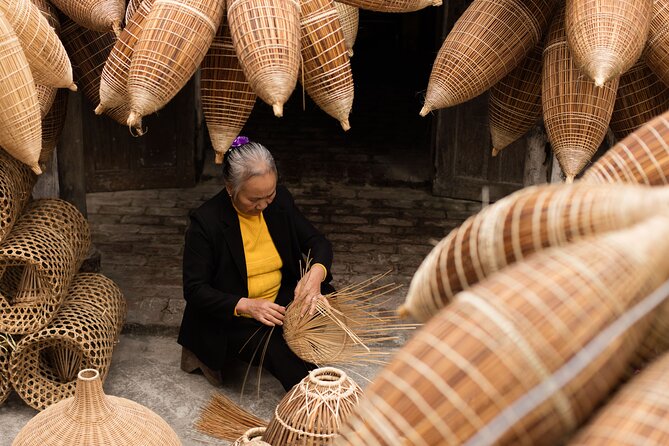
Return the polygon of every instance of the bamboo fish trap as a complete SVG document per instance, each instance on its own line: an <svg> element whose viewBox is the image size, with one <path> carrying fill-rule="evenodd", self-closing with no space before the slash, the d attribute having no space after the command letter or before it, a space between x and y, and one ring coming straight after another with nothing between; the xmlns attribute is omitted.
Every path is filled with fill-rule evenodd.
<svg viewBox="0 0 669 446"><path fill-rule="evenodd" d="M0 243L7 237L22 213L31 196L32 190L36 182L36 175L24 164L13 158L0 148Z"/></svg>
<svg viewBox="0 0 669 446"><path fill-rule="evenodd" d="M40 154L40 164L48 163L52 159L52 155L60 138L64 125L67 111L68 91L63 89L59 89L53 102L52 106L47 114L42 120L42 150Z"/></svg>
<svg viewBox="0 0 669 446"><path fill-rule="evenodd" d="M416 11L431 6L442 6L442 0L340 0L342 3L362 9L380 12L392 12L399 13Z"/></svg>
<svg viewBox="0 0 669 446"><path fill-rule="evenodd" d="M667 384L669 380L669 355L665 354L662 358L658 359L615 394L614 398L605 405L591 422L583 428L575 438L569 442L569 446L577 446L581 445L598 446L641 444L656 445L669 444L669 388Z"/></svg>
<svg viewBox="0 0 669 446"><path fill-rule="evenodd" d="M256 427L250 429L246 432L238 439L233 443L233 446L271 446L269 443L262 441L262 437L266 429L265 427Z"/></svg>
<svg viewBox="0 0 669 446"><path fill-rule="evenodd" d="M43 121L48 112L51 108L55 99L58 88L47 86L40 84L36 83L35 85L40 111L40 116ZM40 158L43 156L40 152Z"/></svg>
<svg viewBox="0 0 669 446"><path fill-rule="evenodd" d="M649 32L648 39L644 55L647 64L666 85L669 85L669 0L654 0Z"/></svg>
<svg viewBox="0 0 669 446"><path fill-rule="evenodd" d="M50 1L46 0L31 0L34 5L38 7L38 8L47 20L50 25L55 30L57 34L60 34L60 21L57 9L52 5Z"/></svg>
<svg viewBox="0 0 669 446"><path fill-rule="evenodd" d="M113 31L118 36L121 31L121 25L123 21L125 13L125 0L50 0L56 7L71 19L81 26L90 30L104 33Z"/></svg>
<svg viewBox="0 0 669 446"><path fill-rule="evenodd" d="M621 76L614 108L609 125L617 138L622 139L645 123L669 109L669 89L641 59L631 69Z"/></svg>
<svg viewBox="0 0 669 446"><path fill-rule="evenodd" d="M278 117L283 116L283 105L289 98L296 85L300 63L300 43L299 4L296 0L228 0L228 19L232 40L242 68L251 87L261 99L273 108L273 113Z"/></svg>
<svg viewBox="0 0 669 446"><path fill-rule="evenodd" d="M475 0L460 17L442 44L433 66L428 85L424 106L420 112L421 117L427 115L430 111L456 105L472 99L487 90L511 72L539 42L543 36L558 0Z"/></svg>
<svg viewBox="0 0 669 446"><path fill-rule="evenodd" d="M214 0L207 2L195 0L184 0L177 2L173 0L155 0L150 12L144 20L141 33L133 51L128 78L128 93L130 97L130 115L127 122L130 127L141 128L141 117L154 113L164 107L183 87L197 70L214 38L222 19L225 8L225 0Z"/></svg>
<svg viewBox="0 0 669 446"><path fill-rule="evenodd" d="M613 110L618 86L618 77L598 88L593 81L584 76L575 64L568 46L564 25L564 9L556 16L551 26L544 51L542 82L542 102L544 121L550 143L568 182L572 182L590 160L605 137Z"/></svg>
<svg viewBox="0 0 669 446"><path fill-rule="evenodd" d="M561 184L536 186L521 190L487 207L467 220L438 243L423 261L412 279L404 305L400 309L401 314L409 314L419 321L426 321L454 299L457 293L470 287L511 264L523 260L532 253L551 246L562 246L582 238L627 227L656 214L658 209L666 208L669 198L669 188L651 188L636 186L587 185L578 183L572 186Z"/></svg>
<svg viewBox="0 0 669 446"><path fill-rule="evenodd" d="M349 56L352 57L354 53L353 48L357 35L359 24L359 8L336 1L333 2L337 10L342 31L344 35L344 40Z"/></svg>
<svg viewBox="0 0 669 446"><path fill-rule="evenodd" d="M650 293L669 277L669 258L663 254L669 246L669 218L660 214L632 228L542 252L500 272L469 290L463 292L425 326L396 354L392 363L378 374L365 391L365 397L340 432L339 445L422 444L464 445L485 444L557 444L582 423L623 377L648 326L649 318L638 319L637 305L647 310L648 296L655 302L658 296Z"/></svg>
<svg viewBox="0 0 669 446"><path fill-rule="evenodd" d="M298 444L307 446L326 445L331 445L337 436L340 427L356 407L363 394L361 388L341 370L331 367L312 370L309 375L291 389L279 403L263 435L263 441L273 445L283 445Z"/></svg>
<svg viewBox="0 0 669 446"><path fill-rule="evenodd" d="M12 352L16 346L15 342L11 336L9 335L0 334L0 406L6 401L11 391L11 383L9 377L9 360Z"/></svg>
<svg viewBox="0 0 669 446"><path fill-rule="evenodd" d="M566 4L566 33L569 46L575 64L599 87L630 69L641 55L647 40L654 0L568 0Z"/></svg>
<svg viewBox="0 0 669 446"><path fill-rule="evenodd" d="M339 122L345 131L351 129L348 118L352 107L354 93L353 78L347 49L336 9L332 0L301 0L300 5L301 54L303 67L303 83L306 91L315 103L324 111Z"/></svg>
<svg viewBox="0 0 669 446"><path fill-rule="evenodd" d="M233 401L220 392L216 392L210 401L203 409L195 425L198 430L208 435L221 439L229 441L241 440L244 435L252 431L257 432L256 429L262 429L262 432L269 422L258 417L239 406Z"/></svg>
<svg viewBox="0 0 669 446"><path fill-rule="evenodd" d="M513 71L491 88L488 104L489 125L493 149L493 156L497 155L500 151L524 135L535 123L541 116L541 86L543 42L541 41Z"/></svg>
<svg viewBox="0 0 669 446"><path fill-rule="evenodd" d="M143 0L129 0L126 8L125 15L125 22L126 24L130 23L135 12L136 12Z"/></svg>
<svg viewBox="0 0 669 446"><path fill-rule="evenodd" d="M236 137L240 134L242 129L253 109L257 96L247 81L234 49L227 21L224 20L202 63L200 82L202 107L213 148L215 152L215 164L222 164L224 155Z"/></svg>

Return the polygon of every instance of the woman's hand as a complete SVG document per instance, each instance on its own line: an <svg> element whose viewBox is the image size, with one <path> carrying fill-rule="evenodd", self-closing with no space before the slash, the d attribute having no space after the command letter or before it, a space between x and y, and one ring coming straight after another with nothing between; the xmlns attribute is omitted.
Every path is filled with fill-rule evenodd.
<svg viewBox="0 0 669 446"><path fill-rule="evenodd" d="M244 314L249 315L260 322L268 326L283 325L286 308L277 304L264 299L257 299L241 298L238 302L235 311L239 314Z"/></svg>
<svg viewBox="0 0 669 446"><path fill-rule="evenodd" d="M300 316L304 316L308 311L309 315L313 315L317 307L319 301L329 306L326 298L321 294L320 289L325 274L325 270L319 266L317 267L313 267L301 278L296 287L294 294L294 301L301 306Z"/></svg>

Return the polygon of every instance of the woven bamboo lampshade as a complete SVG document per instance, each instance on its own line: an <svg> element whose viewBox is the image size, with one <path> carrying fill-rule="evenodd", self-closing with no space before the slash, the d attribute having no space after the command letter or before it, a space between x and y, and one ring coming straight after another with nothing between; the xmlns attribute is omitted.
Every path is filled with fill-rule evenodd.
<svg viewBox="0 0 669 446"><path fill-rule="evenodd" d="M40 154L40 163L48 163L51 159L53 153L60 138L66 118L68 95L68 91L60 88L57 92L51 108L47 114L42 120L42 150Z"/></svg>
<svg viewBox="0 0 669 446"><path fill-rule="evenodd" d="M233 446L271 446L269 443L262 441L262 437L266 429L265 427L257 427L250 429L246 432L238 439L233 443Z"/></svg>
<svg viewBox="0 0 669 446"><path fill-rule="evenodd" d="M666 85L669 85L669 0L654 0L649 32L648 39L644 55L647 64Z"/></svg>
<svg viewBox="0 0 669 446"><path fill-rule="evenodd" d="M125 19L126 25L130 22L135 12L136 12L143 0L129 0L126 8L125 15Z"/></svg>
<svg viewBox="0 0 669 446"><path fill-rule="evenodd" d="M301 53L303 66L303 83L306 91L312 99L321 109L334 118L339 121L344 130L350 130L350 125L348 119L352 106L354 93L353 81L348 52L344 39L337 12L332 0L302 0L300 4Z"/></svg>
<svg viewBox="0 0 669 446"><path fill-rule="evenodd" d="M6 401L11 391L11 383L9 377L9 360L12 352L15 347L15 343L11 336L0 334L0 406Z"/></svg>
<svg viewBox="0 0 669 446"><path fill-rule="evenodd" d="M561 167L567 178L567 182L571 182L590 160L605 137L614 106L618 84L617 77L600 87L596 86L594 82L582 74L573 61L566 38L564 24L564 10L562 9L552 23L545 47L542 80L542 102L544 121L549 140Z"/></svg>
<svg viewBox="0 0 669 446"><path fill-rule="evenodd" d="M213 148L215 152L215 164L221 164L225 153L242 129L253 109L257 96L247 81L234 49L227 21L224 20L202 63L200 81L202 107Z"/></svg>
<svg viewBox="0 0 669 446"><path fill-rule="evenodd" d="M58 35L60 32L60 20L58 16L58 12L56 8L47 0L31 0L34 5L40 10L51 26L56 32Z"/></svg>
<svg viewBox="0 0 669 446"><path fill-rule="evenodd" d="M354 53L353 48L357 35L359 24L359 8L335 1L334 4L337 10L342 31L344 35L344 39L349 56L352 57Z"/></svg>
<svg viewBox="0 0 669 446"><path fill-rule="evenodd" d="M543 42L541 41L513 71L491 88L488 103L489 124L494 156L507 146L523 136L541 116L541 86Z"/></svg>
<svg viewBox="0 0 669 446"><path fill-rule="evenodd" d="M84 369L79 372L74 396L50 407L30 420L22 429L14 440L12 446L32 446L53 444L54 439L59 439L64 444L75 446L92 446L96 445L115 446L127 446L140 444L144 446L180 446L181 442L172 428L158 415L146 407L127 399L106 395L103 390L100 375L95 369Z"/></svg>
<svg viewBox="0 0 669 446"><path fill-rule="evenodd" d="M598 87L624 73L639 59L647 40L651 17L653 0L567 0L566 5L566 34L570 50L575 63Z"/></svg>
<svg viewBox="0 0 669 446"><path fill-rule="evenodd" d="M424 116L432 110L453 106L472 99L487 90L511 72L539 42L543 35L558 1L554 0L474 0L457 21L441 46L432 69L425 99L425 104L419 115Z"/></svg>
<svg viewBox="0 0 669 446"><path fill-rule="evenodd" d="M50 0L56 7L71 19L83 27L95 31L104 33L113 31L118 36L121 31L121 27L125 14L125 0Z"/></svg>
<svg viewBox="0 0 669 446"><path fill-rule="evenodd" d="M221 22L225 8L225 0L214 0L207 2L195 0L185 0L178 2L171 0L155 0L150 12L144 21L141 34L134 48L128 79L128 89L131 112L127 122L129 126L140 128L142 117L153 113L165 106L181 89L193 75L204 58Z"/></svg>
<svg viewBox="0 0 669 446"><path fill-rule="evenodd" d="M666 206L669 198L669 188L650 188L643 186L579 185L552 184L527 188L517 192L485 208L468 219L436 245L424 260L414 275L405 302L400 311L408 313L420 321L426 321L454 299L457 293L472 286L499 270L549 246L561 246L582 238L627 227L647 218Z"/></svg>
<svg viewBox="0 0 669 446"><path fill-rule="evenodd" d="M251 87L262 100L273 107L274 114L279 117L283 115L283 105L288 99L296 85L300 63L300 42L299 3L295 0L228 0L228 19L232 40L242 68Z"/></svg>
<svg viewBox="0 0 669 446"><path fill-rule="evenodd" d="M611 148L586 171L581 181L591 183L634 183L650 185L669 185L669 124L669 112L666 112L642 126Z"/></svg>
<svg viewBox="0 0 669 446"><path fill-rule="evenodd" d="M442 5L442 0L341 0L341 3L347 4L362 9L383 12L395 12L399 13L416 11L431 6L438 6Z"/></svg>
<svg viewBox="0 0 669 446"><path fill-rule="evenodd" d="M4 150L0 149L0 242L6 238L26 206L31 197L32 190L36 182L36 175L24 164L15 159L5 152Z"/></svg>
<svg viewBox="0 0 669 446"><path fill-rule="evenodd" d="M331 445L337 436L340 427L355 408L362 396L362 391L358 385L341 370L329 367L312 370L301 382L296 385L285 395L276 408L274 415L263 435L263 441L273 445L279 445L298 444L307 446L326 445Z"/></svg>
<svg viewBox="0 0 669 446"><path fill-rule="evenodd" d="M641 302L669 276L669 257L663 254L669 247L669 218L658 215L632 228L542 252L507 268L467 291L461 293L397 352L392 363L378 374L365 391L365 397L340 431L339 445L424 444L463 445L486 444L556 444L583 422L624 376L650 321L646 317L630 326L621 323L633 305ZM616 329L616 336L600 337L600 332L611 327Z"/></svg>

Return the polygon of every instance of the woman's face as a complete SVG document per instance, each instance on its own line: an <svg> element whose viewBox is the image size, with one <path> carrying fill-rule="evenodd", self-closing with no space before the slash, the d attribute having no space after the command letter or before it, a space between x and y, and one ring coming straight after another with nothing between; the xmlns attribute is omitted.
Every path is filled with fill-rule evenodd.
<svg viewBox="0 0 669 446"><path fill-rule="evenodd" d="M254 176L245 181L241 186L237 196L232 197L234 206L242 213L248 215L259 215L274 199L276 192L276 177L273 172L269 172L263 175Z"/></svg>

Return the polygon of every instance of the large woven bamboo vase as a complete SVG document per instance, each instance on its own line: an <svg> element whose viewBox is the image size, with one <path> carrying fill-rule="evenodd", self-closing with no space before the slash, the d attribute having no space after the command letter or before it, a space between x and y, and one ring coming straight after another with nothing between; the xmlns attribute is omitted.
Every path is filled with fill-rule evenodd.
<svg viewBox="0 0 669 446"><path fill-rule="evenodd" d="M96 369L85 369L79 372L74 396L51 406L30 420L14 439L13 446L46 446L53 445L84 446L120 446L124 445L163 446L174 446L181 445L179 438L171 427L159 416L149 409L137 403L123 398L105 395L99 375Z"/></svg>

